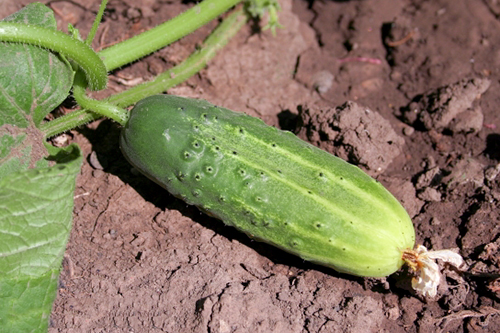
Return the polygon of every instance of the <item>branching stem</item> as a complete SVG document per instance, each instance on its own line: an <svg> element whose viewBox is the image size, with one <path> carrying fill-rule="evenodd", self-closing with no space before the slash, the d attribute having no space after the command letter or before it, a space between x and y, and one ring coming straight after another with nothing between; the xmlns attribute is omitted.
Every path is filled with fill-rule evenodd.
<svg viewBox="0 0 500 333"><path fill-rule="evenodd" d="M228 16L212 33L205 41L202 47L194 53L183 62L158 76L155 80L130 89L122 93L117 94L107 99L107 102L122 108L129 106L146 97L163 92L185 80L195 74L205 66L208 61L214 57L218 50L225 46L231 37L235 35L246 22L247 17L242 10L237 10ZM45 137L51 137L71 129L98 119L103 116L85 109L78 110L41 125L40 130L44 133Z"/></svg>

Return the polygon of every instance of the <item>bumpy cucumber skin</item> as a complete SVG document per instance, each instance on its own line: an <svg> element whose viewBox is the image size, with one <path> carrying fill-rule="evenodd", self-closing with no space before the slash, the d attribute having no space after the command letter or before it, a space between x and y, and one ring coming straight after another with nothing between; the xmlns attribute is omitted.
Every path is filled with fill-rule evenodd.
<svg viewBox="0 0 500 333"><path fill-rule="evenodd" d="M255 238L274 245L307 260L333 268L338 271L360 276L380 277L390 275L402 266L401 251L414 248L415 238L414 226L404 208L382 185L351 164L301 140L291 133L267 125L259 119L214 106L206 101L159 94L140 101L131 112L129 121L121 133L120 144L122 152L133 166L176 196Z"/></svg>

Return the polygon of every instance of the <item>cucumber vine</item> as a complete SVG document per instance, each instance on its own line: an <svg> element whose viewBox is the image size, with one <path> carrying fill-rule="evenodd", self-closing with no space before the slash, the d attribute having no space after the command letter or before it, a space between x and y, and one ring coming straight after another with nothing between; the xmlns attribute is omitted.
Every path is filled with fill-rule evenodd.
<svg viewBox="0 0 500 333"><path fill-rule="evenodd" d="M122 125L126 124L128 117L127 107L146 97L163 92L183 82L201 70L245 24L252 14L260 20L268 12L273 29L276 25L276 2L257 2L249 6L240 4L241 0L204 0L174 18L138 35L97 52L91 46L99 27L108 1L103 0L87 37L83 39L78 29L70 25L68 34L58 31L54 14L50 8L40 3L33 3L0 21L0 332L47 331L49 314L57 291L57 283L63 255L71 228L74 190L82 159L80 150L76 144L60 149L47 143L46 139L103 117L109 118ZM106 88L109 73L169 45L218 17L223 17L213 32L187 59L150 81L100 100L89 97L86 90L98 91ZM71 92L78 107L65 115L49 120L47 116L69 96Z"/></svg>

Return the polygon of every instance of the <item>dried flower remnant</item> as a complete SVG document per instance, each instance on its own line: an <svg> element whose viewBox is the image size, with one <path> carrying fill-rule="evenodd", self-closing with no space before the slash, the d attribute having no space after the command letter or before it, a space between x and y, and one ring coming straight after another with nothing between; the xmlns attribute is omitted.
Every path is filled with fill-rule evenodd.
<svg viewBox="0 0 500 333"><path fill-rule="evenodd" d="M434 298L437 294L437 288L441 280L441 276L439 266L436 261L438 259L444 262L448 263L457 268L459 268L464 265L464 260L459 254L451 250L444 250L428 251L426 247L422 245L418 245L416 249L411 251L405 251L403 255L403 260L405 260L416 274L416 275L412 280L412 288L425 297Z"/></svg>

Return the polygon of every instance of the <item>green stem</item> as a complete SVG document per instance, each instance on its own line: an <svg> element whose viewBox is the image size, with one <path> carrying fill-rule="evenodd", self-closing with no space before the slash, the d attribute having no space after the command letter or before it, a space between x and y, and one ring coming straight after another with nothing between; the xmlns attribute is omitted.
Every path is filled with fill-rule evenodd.
<svg viewBox="0 0 500 333"><path fill-rule="evenodd" d="M78 104L83 108L99 114L106 117L110 118L116 121L121 125L125 125L128 120L128 114L127 110L122 109L113 104L105 101L101 101L90 98L86 95L86 90L87 82L86 82L82 72L78 71L75 76L74 84L73 89L73 96Z"/></svg>
<svg viewBox="0 0 500 333"><path fill-rule="evenodd" d="M160 25L141 34L114 45L99 52L108 71L111 71L124 65L135 61L187 35L217 17L242 0L205 0L172 19Z"/></svg>
<svg viewBox="0 0 500 333"><path fill-rule="evenodd" d="M108 0L102 0L99 10L95 18L91 29L85 41L86 45L91 45L92 42L97 32L100 23L107 4Z"/></svg>
<svg viewBox="0 0 500 333"><path fill-rule="evenodd" d="M70 130L102 118L102 115L86 110L78 110L45 123L44 123L38 128L43 134L45 138L50 138Z"/></svg>
<svg viewBox="0 0 500 333"><path fill-rule="evenodd" d="M162 92L182 82L202 69L208 61L214 57L217 51L227 44L228 40L237 33L241 27L245 24L247 17L240 9L227 17L212 33L205 41L203 47L195 52L183 62L170 70L163 73L153 81L130 89L128 91L110 97L107 101L122 107L126 107L136 103L140 99ZM51 137L98 119L103 116L86 110L78 110L53 120L45 123L40 126L40 130L44 133L45 137Z"/></svg>
<svg viewBox="0 0 500 333"><path fill-rule="evenodd" d="M105 89L107 82L107 73L105 65L92 48L83 42L69 36L59 31L38 26L18 23L6 22L0 22L0 41L5 42L17 42L40 46L59 53L68 58L72 59L82 68L86 75L89 85L92 90L96 90Z"/></svg>
<svg viewBox="0 0 500 333"><path fill-rule="evenodd" d="M166 71L158 76L152 81L138 85L128 90L114 95L108 98L108 101L120 107L126 107L134 104L146 97L164 92L169 89L183 82L198 72L206 66L207 62L213 58L219 50L223 48L228 42L246 22L247 17L241 9L230 14L213 32L204 42L201 48L192 53L188 58L178 65L171 69Z"/></svg>

